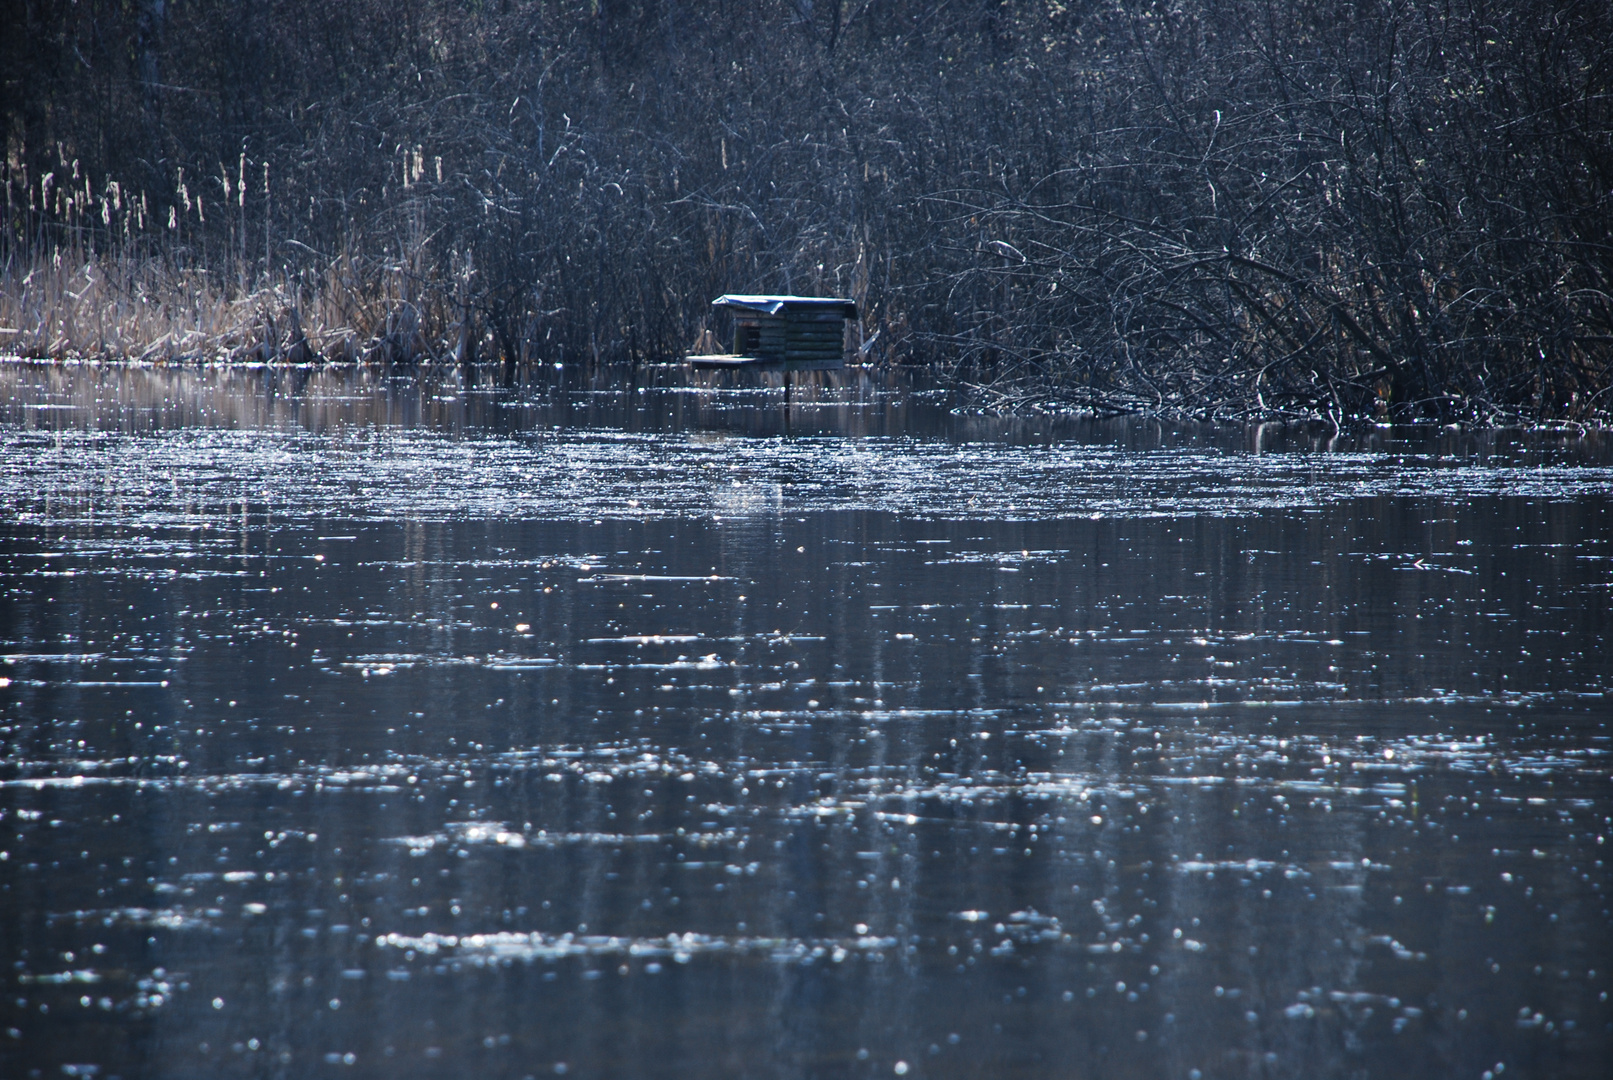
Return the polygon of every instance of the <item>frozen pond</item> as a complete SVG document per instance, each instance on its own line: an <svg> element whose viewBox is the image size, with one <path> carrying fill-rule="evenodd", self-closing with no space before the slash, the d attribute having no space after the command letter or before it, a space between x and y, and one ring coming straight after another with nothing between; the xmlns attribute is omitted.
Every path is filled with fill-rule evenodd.
<svg viewBox="0 0 1613 1080"><path fill-rule="evenodd" d="M1613 446L1605 436L1225 430L952 416L940 396L860 379L843 391L772 392L558 386L516 397L365 374L6 365L0 381L0 1077L1323 1077L1602 1077L1613 1052L1609 835L1613 828Z"/></svg>

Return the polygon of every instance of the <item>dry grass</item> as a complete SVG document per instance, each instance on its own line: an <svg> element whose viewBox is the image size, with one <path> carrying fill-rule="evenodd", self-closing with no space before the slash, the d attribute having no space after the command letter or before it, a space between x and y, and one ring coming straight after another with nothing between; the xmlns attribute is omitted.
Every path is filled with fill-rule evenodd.
<svg viewBox="0 0 1613 1080"><path fill-rule="evenodd" d="M144 362L189 361L343 362L426 363L459 360L465 314L444 289L424 288L397 268L372 267L350 254L331 260L322 269L305 271L270 282L247 283L244 276L179 265L160 257L76 252L62 247L50 253L8 260L0 268L0 352L40 359L98 358Z"/></svg>

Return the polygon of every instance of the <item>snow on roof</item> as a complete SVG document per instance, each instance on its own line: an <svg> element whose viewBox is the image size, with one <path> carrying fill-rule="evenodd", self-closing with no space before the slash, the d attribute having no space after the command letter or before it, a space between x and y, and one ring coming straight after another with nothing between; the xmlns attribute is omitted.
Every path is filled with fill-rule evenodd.
<svg viewBox="0 0 1613 1080"><path fill-rule="evenodd" d="M713 306L727 306L751 309L775 315L787 307L821 308L826 307L841 307L845 318L856 318L855 302L846 298L818 297L805 297L789 295L766 295L726 294L713 301Z"/></svg>

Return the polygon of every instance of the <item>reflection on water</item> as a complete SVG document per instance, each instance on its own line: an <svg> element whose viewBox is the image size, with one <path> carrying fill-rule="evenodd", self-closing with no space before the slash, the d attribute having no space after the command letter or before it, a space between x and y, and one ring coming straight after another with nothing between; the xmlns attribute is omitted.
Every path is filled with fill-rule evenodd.
<svg viewBox="0 0 1613 1080"><path fill-rule="evenodd" d="M7 367L0 380L0 1076L154 1076L1597 1076L1613 1048L1608 872L1613 468L1603 440L1514 435L1170 431L1150 425L953 417L937 397L872 380L797 391L787 414L778 391L563 387L512 397L350 374Z"/></svg>

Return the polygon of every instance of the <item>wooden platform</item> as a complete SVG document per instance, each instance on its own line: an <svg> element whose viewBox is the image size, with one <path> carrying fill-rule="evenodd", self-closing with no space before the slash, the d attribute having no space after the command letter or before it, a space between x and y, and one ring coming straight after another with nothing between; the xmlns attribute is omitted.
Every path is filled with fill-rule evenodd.
<svg viewBox="0 0 1613 1080"><path fill-rule="evenodd" d="M768 372L783 372L829 370L836 370L844 367L844 358L799 360L731 354L699 354L686 356L683 361L698 370L750 370Z"/></svg>
<svg viewBox="0 0 1613 1080"><path fill-rule="evenodd" d="M781 362L766 360L760 357L731 354L697 354L684 357L685 362L697 369L782 368Z"/></svg>

